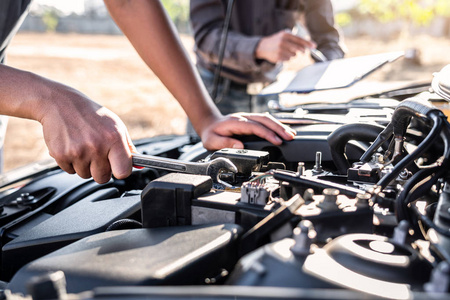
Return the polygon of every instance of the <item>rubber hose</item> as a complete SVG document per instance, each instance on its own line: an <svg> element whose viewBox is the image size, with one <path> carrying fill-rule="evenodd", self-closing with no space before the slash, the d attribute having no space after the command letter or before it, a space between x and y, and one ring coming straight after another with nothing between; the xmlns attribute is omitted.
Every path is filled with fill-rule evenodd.
<svg viewBox="0 0 450 300"><path fill-rule="evenodd" d="M346 146L350 140L355 140L359 141L370 142L374 140L380 133L384 129L382 126L373 124L348 124L340 127L329 135L327 139L329 145L332 158L335 165L339 174L343 175L347 174L347 171L350 166L350 164L346 156L345 151Z"/></svg>
<svg viewBox="0 0 450 300"><path fill-rule="evenodd" d="M410 117L419 117L424 116L429 117L433 113L441 111L434 106L425 99L419 95L415 97L407 99L400 103L397 107L392 117L392 120L394 135L399 135L404 136L410 121Z"/></svg>
<svg viewBox="0 0 450 300"><path fill-rule="evenodd" d="M369 162L371 157L381 145L385 141L390 138L393 134L399 136L404 136L406 132L409 123L412 116L420 117L421 116L429 116L430 113L435 112L440 112L440 110L433 106L425 99L420 95L412 98L406 99L399 104L395 110L391 121L385 129L380 134L374 142L365 153L361 156L360 161L363 162Z"/></svg>
<svg viewBox="0 0 450 300"><path fill-rule="evenodd" d="M417 173L413 175L403 187L403 191L399 195L396 200L395 205L395 209L398 222L402 220L408 220L407 208L407 204L411 201L413 201L410 194L411 191L418 183L437 172L439 167L435 167L431 168L423 169ZM433 185L435 182L433 180ZM428 188L427 192L430 189Z"/></svg>
<svg viewBox="0 0 450 300"><path fill-rule="evenodd" d="M364 162L369 162L372 156L382 144L388 140L392 135L392 130L393 126L391 121L387 126L376 138L375 140L362 156L361 155L360 161L366 163Z"/></svg>
<svg viewBox="0 0 450 300"><path fill-rule="evenodd" d="M442 118L443 114L439 110L436 112L430 112L429 117L433 122L433 127L426 138L421 142L414 152L413 152L400 161L394 168L391 173L383 177L377 184L382 190L394 179L395 179L402 170L422 154L430 147L434 140L438 138L443 127L444 123Z"/></svg>

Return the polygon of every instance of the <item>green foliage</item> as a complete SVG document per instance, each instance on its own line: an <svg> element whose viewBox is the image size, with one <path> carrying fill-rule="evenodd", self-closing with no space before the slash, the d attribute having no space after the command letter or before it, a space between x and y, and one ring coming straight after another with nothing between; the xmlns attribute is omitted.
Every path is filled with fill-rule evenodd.
<svg viewBox="0 0 450 300"><path fill-rule="evenodd" d="M352 21L352 17L350 13L344 12L340 12L335 15L335 21L340 27L344 27L350 25Z"/></svg>
<svg viewBox="0 0 450 300"><path fill-rule="evenodd" d="M439 15L447 17L450 16L450 0L360 0L358 11L364 15L369 15L374 17L381 22L388 22L398 20L402 20L410 22L418 26L425 26L430 24L434 17Z"/></svg>
<svg viewBox="0 0 450 300"><path fill-rule="evenodd" d="M437 0L436 7L435 5L435 10L437 14L445 17L450 17L450 1L448 0Z"/></svg>
<svg viewBox="0 0 450 300"><path fill-rule="evenodd" d="M170 17L176 24L179 23L183 23L188 22L189 18L189 0L162 0L161 2L167 11Z"/></svg>
<svg viewBox="0 0 450 300"><path fill-rule="evenodd" d="M41 18L46 27L46 31L49 32L55 32L58 24L59 20L58 12L52 9L46 9L43 13Z"/></svg>

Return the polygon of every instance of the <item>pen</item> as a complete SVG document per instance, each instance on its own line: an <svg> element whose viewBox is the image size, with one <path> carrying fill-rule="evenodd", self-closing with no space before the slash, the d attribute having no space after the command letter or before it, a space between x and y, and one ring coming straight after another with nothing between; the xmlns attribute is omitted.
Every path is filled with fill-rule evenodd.
<svg viewBox="0 0 450 300"><path fill-rule="evenodd" d="M300 23L296 22L296 24L292 30L291 32L296 35L304 39L308 39L309 35L307 31ZM319 50L314 48L307 47L310 51L311 55L315 60L319 62L323 62L327 61L327 59L323 53Z"/></svg>
<svg viewBox="0 0 450 300"><path fill-rule="evenodd" d="M322 52L318 50L313 48L309 48L311 55L315 60L319 62L323 62L327 61L327 59Z"/></svg>

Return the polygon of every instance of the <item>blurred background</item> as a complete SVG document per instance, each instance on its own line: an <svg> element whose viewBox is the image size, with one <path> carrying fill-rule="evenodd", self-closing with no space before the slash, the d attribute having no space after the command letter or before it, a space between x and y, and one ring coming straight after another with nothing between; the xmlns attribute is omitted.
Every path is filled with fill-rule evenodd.
<svg viewBox="0 0 450 300"><path fill-rule="evenodd" d="M181 134L185 132L186 116L178 103L140 59L132 47L108 15L102 0L35 0L30 13L7 51L7 64L17 68L27 70L74 87L119 115L126 124L133 139L148 137L165 134ZM341 28L348 48L347 57L403 50L407 51L405 58L386 66L355 85L347 95L375 93L394 86L405 85L412 82L430 82L433 73L450 63L450 0L334 0L333 3L337 22ZM48 157L47 149L43 140L41 126L37 122L10 117L5 143L5 171ZM189 0L163 0L162 2L176 25L182 41L192 58L193 41L189 23ZM287 71L298 70L311 63L310 59L295 58L288 64ZM328 93L326 97L333 97L334 93Z"/></svg>

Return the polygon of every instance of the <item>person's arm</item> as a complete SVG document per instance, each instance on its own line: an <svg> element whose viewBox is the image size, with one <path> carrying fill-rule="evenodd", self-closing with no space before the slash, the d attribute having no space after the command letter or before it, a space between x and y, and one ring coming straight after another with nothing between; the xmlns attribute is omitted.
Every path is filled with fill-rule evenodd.
<svg viewBox="0 0 450 300"><path fill-rule="evenodd" d="M222 116L208 94L193 64L190 60L178 37L174 28L160 2L153 0L104 0L111 15L123 32L128 38L141 57L178 101L190 119L194 128L202 139L205 149L218 149L228 147L243 147L242 142L232 138L231 135L254 134L275 144L281 144L283 139L288 140L292 139L294 134L292 130L267 115L257 115L253 114Z"/></svg>
<svg viewBox="0 0 450 300"><path fill-rule="evenodd" d="M344 57L345 53L345 47L338 29L335 23L333 7L330 0L316 0L312 1L306 1L305 13L306 23L312 39L317 45L317 49L319 50L330 60Z"/></svg>
<svg viewBox="0 0 450 300"><path fill-rule="evenodd" d="M270 35L264 36L256 34L245 34L230 28L228 33L223 60L223 65L234 70L243 72L260 68L261 60L267 61L273 64L288 60L297 54L298 51L304 52L306 48L315 48L315 44L300 37L293 35L288 28L284 28ZM222 30L224 23L226 8L221 0L190 0L190 18L194 34L196 45L200 54L206 56L209 62L218 63L219 47L222 36ZM233 11L235 14L240 12Z"/></svg>
<svg viewBox="0 0 450 300"><path fill-rule="evenodd" d="M219 0L189 0L190 10L190 22L193 30L193 34L198 53L205 57L206 61L217 64L218 60L220 44L226 11L226 2ZM256 34L250 35L246 35L233 29L230 24L224 53L223 62L223 66L243 72L254 70L260 68L259 63L255 58L255 50L260 41L262 36Z"/></svg>
<svg viewBox="0 0 450 300"><path fill-rule="evenodd" d="M111 172L119 179L128 177L132 171L131 158L131 152L134 148L125 126L115 114L89 99L81 93L71 88L28 72L22 71L0 64L0 114L31 119L39 122L43 125L44 138L50 154L64 171L72 174L76 173L83 178L93 177L96 182L104 183L111 179Z"/></svg>

